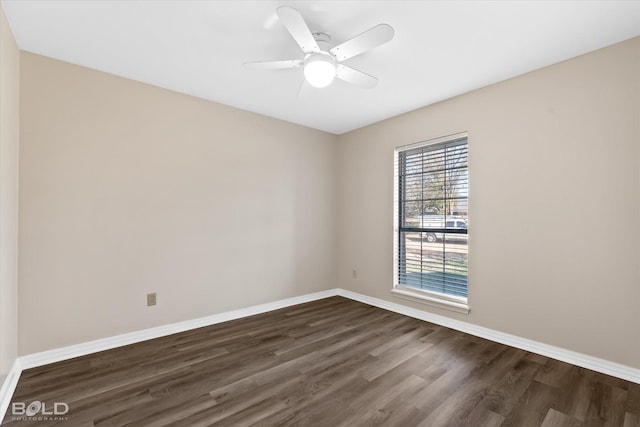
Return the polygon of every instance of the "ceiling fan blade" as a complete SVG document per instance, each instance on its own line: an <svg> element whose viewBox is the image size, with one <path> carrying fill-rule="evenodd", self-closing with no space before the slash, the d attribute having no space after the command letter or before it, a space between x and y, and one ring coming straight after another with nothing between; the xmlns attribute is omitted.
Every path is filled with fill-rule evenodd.
<svg viewBox="0 0 640 427"><path fill-rule="evenodd" d="M367 88L372 88L376 86L378 81L377 78L355 69L345 66L342 64L337 64L336 71L336 77L342 80L360 87Z"/></svg>
<svg viewBox="0 0 640 427"><path fill-rule="evenodd" d="M277 14L283 24L297 43L305 53L316 53L321 51L317 43L303 18L298 11L290 7L283 6L277 9Z"/></svg>
<svg viewBox="0 0 640 427"><path fill-rule="evenodd" d="M394 30L389 24L379 24L343 43L330 49L330 53L335 56L337 61L343 61L350 58L372 49L391 40L394 35Z"/></svg>
<svg viewBox="0 0 640 427"><path fill-rule="evenodd" d="M292 69L301 67L303 64L303 60L280 60L278 61L265 61L247 62L243 64L246 68L257 69L266 69L270 70L287 69Z"/></svg>
<svg viewBox="0 0 640 427"><path fill-rule="evenodd" d="M300 99L304 99L308 97L313 90L313 87L305 80L304 78L298 92L298 98Z"/></svg>

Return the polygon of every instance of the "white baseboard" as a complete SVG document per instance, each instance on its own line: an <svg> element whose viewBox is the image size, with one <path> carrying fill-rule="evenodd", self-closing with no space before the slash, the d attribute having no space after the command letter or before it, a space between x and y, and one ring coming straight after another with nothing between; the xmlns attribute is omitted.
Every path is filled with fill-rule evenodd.
<svg viewBox="0 0 640 427"><path fill-rule="evenodd" d="M531 340L495 330L424 311L415 309L399 304L338 288L337 294L341 296L394 312L443 326L496 342L542 355L578 366L640 384L640 369L634 368L592 356Z"/></svg>
<svg viewBox="0 0 640 427"><path fill-rule="evenodd" d="M337 295L335 289L285 299L204 317L172 324L164 325L139 331L119 335L46 351L19 357L22 369L27 369L68 359L115 348L143 341L220 323L250 316Z"/></svg>
<svg viewBox="0 0 640 427"><path fill-rule="evenodd" d="M14 362L5 379L0 390L0 423L4 418L4 416L8 408L22 371L19 358L14 361Z"/></svg>
<svg viewBox="0 0 640 427"><path fill-rule="evenodd" d="M346 290L337 288L231 311L196 319L152 328L130 333L119 335L19 357L14 363L0 390L0 421L3 419L23 370L118 347L228 321L263 313L337 295L377 307L460 331L493 341L539 354L609 375L640 384L640 369L634 368L576 352L538 342L420 310Z"/></svg>

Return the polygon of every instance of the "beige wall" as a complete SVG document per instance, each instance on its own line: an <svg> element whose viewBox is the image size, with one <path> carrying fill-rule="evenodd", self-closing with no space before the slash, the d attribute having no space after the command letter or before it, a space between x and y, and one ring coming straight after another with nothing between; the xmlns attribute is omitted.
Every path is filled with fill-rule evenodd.
<svg viewBox="0 0 640 427"><path fill-rule="evenodd" d="M17 277L18 263L17 259L18 247L18 164L19 129L19 101L20 55L3 10L0 5L0 382L3 380L17 356L17 336L18 332L17 313Z"/></svg>
<svg viewBox="0 0 640 427"><path fill-rule="evenodd" d="M640 263L638 259L640 234L640 38L634 39L340 136L339 140L339 250L338 282L343 288L635 367L640 369L640 306ZM393 147L468 130L471 197L470 204L469 315L461 315L392 297L392 249ZM351 269L358 269L358 279L351 278Z"/></svg>
<svg viewBox="0 0 640 427"><path fill-rule="evenodd" d="M334 287L336 190L336 136L24 52L22 56L20 179L20 237L19 354L26 354L309 293ZM146 308L147 292L158 292L158 306Z"/></svg>
<svg viewBox="0 0 640 427"><path fill-rule="evenodd" d="M19 354L25 354L340 286L347 289L639 368L640 342L637 337L640 272L636 248L640 232L640 39L635 39L337 137L27 53L22 53ZM469 131L471 198L470 314L465 316L391 297L393 147L462 131ZM144 294L158 291L159 306L146 308Z"/></svg>

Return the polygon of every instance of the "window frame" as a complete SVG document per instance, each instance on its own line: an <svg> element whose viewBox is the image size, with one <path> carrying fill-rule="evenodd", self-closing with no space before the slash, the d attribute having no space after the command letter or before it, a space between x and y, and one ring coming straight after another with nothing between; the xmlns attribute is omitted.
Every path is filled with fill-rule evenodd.
<svg viewBox="0 0 640 427"><path fill-rule="evenodd" d="M467 298L415 288L403 285L399 282L400 252L400 222L401 218L400 209L400 174L399 165L400 153L433 145L442 144L463 138L467 138L467 153L469 153L469 144L467 131L436 138L407 145L396 147L394 151L394 174L393 233L393 286L390 292L396 297L453 311L460 313L467 314L470 312L469 301L469 286L467 280ZM467 279L469 276L469 270L467 266ZM469 242L469 235L467 231L467 242ZM469 177L467 177L467 184L469 187ZM469 171L468 165L466 170Z"/></svg>

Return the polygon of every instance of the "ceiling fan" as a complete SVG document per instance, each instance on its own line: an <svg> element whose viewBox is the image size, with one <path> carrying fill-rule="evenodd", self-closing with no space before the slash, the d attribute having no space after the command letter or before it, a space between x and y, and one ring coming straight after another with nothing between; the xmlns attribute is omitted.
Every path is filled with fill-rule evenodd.
<svg viewBox="0 0 640 427"><path fill-rule="evenodd" d="M317 88L327 87L336 78L363 88L373 88L377 83L377 78L351 67L346 66L341 62L372 49L391 40L395 34L393 28L387 24L379 24L348 40L334 47L330 47L331 38L328 34L320 32L311 32L300 13L294 8L284 6L277 9L277 14L280 20L304 53L304 57L300 59L248 62L243 65L249 68L275 70L303 68L304 77L303 88L307 84Z"/></svg>

